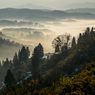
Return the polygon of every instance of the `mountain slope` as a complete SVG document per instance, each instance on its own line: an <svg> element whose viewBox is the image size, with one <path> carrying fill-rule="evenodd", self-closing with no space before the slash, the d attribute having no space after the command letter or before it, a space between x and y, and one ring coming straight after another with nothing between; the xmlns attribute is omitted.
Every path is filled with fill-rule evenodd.
<svg viewBox="0 0 95 95"><path fill-rule="evenodd" d="M84 33L79 36L77 44L73 46L69 49L59 54L54 54L49 60L48 58L46 62L43 66L42 64L42 68L44 65L45 70L42 72L40 69L41 74L39 78L34 80L32 78L28 80L23 80L21 84L13 84L11 85L7 88L3 88L2 90L4 95L9 94L16 93L14 94L24 95L28 95L26 94L33 95L70 95L94 95L95 91L95 31L93 31L93 27L90 32L88 28L87 29ZM11 89L12 87L13 89L13 90ZM57 63L56 61L57 59Z"/></svg>

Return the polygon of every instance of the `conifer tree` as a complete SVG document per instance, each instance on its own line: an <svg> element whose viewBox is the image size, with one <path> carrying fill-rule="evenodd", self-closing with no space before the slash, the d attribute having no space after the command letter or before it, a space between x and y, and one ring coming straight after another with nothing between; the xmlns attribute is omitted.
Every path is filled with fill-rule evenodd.
<svg viewBox="0 0 95 95"><path fill-rule="evenodd" d="M18 59L20 65L21 62L21 51L19 50L18 55Z"/></svg>
<svg viewBox="0 0 95 95"><path fill-rule="evenodd" d="M80 32L79 37L77 41L78 44L80 44L80 41L82 37L82 34Z"/></svg>
<svg viewBox="0 0 95 95"><path fill-rule="evenodd" d="M5 61L3 61L3 67L7 69L10 67L10 62L8 58L7 57Z"/></svg>
<svg viewBox="0 0 95 95"><path fill-rule="evenodd" d="M6 74L4 82L6 85L10 85L15 82L14 76L13 75L10 69L8 69L7 74Z"/></svg>
<svg viewBox="0 0 95 95"><path fill-rule="evenodd" d="M20 49L18 55L19 63L23 63L23 62L27 63L30 55L30 52L28 46L26 49L25 46L23 46L20 52Z"/></svg>
<svg viewBox="0 0 95 95"><path fill-rule="evenodd" d="M28 62L30 54L29 48L27 46L26 48L26 61Z"/></svg>
<svg viewBox="0 0 95 95"><path fill-rule="evenodd" d="M16 52L13 58L13 62L15 68L16 67L18 66L18 57Z"/></svg>
<svg viewBox="0 0 95 95"><path fill-rule="evenodd" d="M85 33L88 34L90 33L90 29L91 28L87 27Z"/></svg>
<svg viewBox="0 0 95 95"><path fill-rule="evenodd" d="M94 28L92 26L91 30L91 34L95 33L94 32Z"/></svg>
<svg viewBox="0 0 95 95"><path fill-rule="evenodd" d="M72 42L72 47L76 45L76 42L75 37L73 37Z"/></svg>
<svg viewBox="0 0 95 95"><path fill-rule="evenodd" d="M38 72L39 74L38 67L39 69L39 64L41 61L42 56L43 58L44 53L43 52L43 48L41 44L38 45L38 46L34 48L34 51L32 57L32 70L33 78L37 78L39 76Z"/></svg>

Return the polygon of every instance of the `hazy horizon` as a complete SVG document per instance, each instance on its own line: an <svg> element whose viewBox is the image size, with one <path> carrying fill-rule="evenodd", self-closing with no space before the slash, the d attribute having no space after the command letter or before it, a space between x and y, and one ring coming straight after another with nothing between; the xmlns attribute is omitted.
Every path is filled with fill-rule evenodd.
<svg viewBox="0 0 95 95"><path fill-rule="evenodd" d="M28 1L23 0L17 1L19 0L7 0L3 1L5 0L0 0L0 9L5 8L23 8L38 9L50 9L57 10L55 9L60 10L68 9L72 8L73 4L77 4L78 6L78 3L81 7L80 2L82 4L89 3L95 3L93 0L86 0L82 1L82 0L81 1L77 0L26 0ZM92 4L91 5L88 7L92 7ZM86 7L85 4L84 6Z"/></svg>

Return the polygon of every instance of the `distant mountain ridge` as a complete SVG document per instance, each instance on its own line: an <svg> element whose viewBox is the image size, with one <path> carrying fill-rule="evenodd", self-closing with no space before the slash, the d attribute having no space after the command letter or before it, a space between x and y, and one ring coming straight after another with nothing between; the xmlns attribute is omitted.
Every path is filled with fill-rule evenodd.
<svg viewBox="0 0 95 95"><path fill-rule="evenodd" d="M80 19L95 19L95 15L90 13L70 13L66 11L57 10L49 11L44 10L32 9L22 9L10 8L6 8L4 9L0 9L0 17L1 21L3 19L16 19L21 20L36 21L55 21L61 19L73 18Z"/></svg>
<svg viewBox="0 0 95 95"><path fill-rule="evenodd" d="M75 9L71 9L65 11L67 12L72 13L86 13L95 14L95 8L79 8Z"/></svg>
<svg viewBox="0 0 95 95"><path fill-rule="evenodd" d="M62 13L63 15L64 13L62 10L61 12L59 11L47 11L36 9L20 9L10 8L6 8L4 9L0 9L0 19L20 19L24 20L22 19L27 20L36 20L49 19L56 19L54 18L55 14L57 18L58 17L62 15L58 14L58 12Z"/></svg>

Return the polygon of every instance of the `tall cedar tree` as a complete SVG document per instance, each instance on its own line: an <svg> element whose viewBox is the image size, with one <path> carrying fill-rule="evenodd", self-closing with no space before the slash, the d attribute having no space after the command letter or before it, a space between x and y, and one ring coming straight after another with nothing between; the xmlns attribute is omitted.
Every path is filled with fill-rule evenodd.
<svg viewBox="0 0 95 95"><path fill-rule="evenodd" d="M34 48L34 51L32 57L32 72L33 78L37 78L39 75L39 70L38 67L39 69L39 64L41 61L42 56L43 58L44 53L43 52L43 48L41 44L38 45L38 46Z"/></svg>

